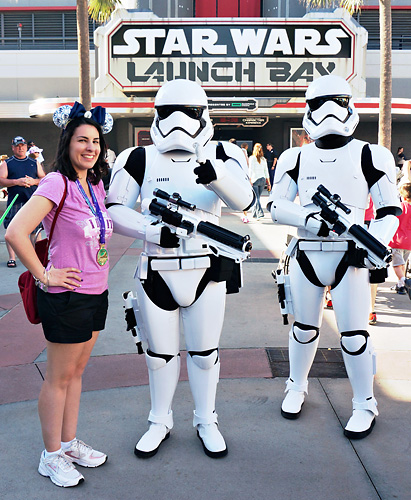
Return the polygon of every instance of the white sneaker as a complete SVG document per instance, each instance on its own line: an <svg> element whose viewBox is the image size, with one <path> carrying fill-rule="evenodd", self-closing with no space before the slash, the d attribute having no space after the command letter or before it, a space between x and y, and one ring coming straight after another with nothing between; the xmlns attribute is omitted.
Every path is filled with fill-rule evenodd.
<svg viewBox="0 0 411 500"><path fill-rule="evenodd" d="M296 419L300 416L302 407L305 397L305 392L296 391L291 389L288 390L285 398L283 401L281 409L281 414L284 418L291 419Z"/></svg>
<svg viewBox="0 0 411 500"><path fill-rule="evenodd" d="M95 450L90 446L86 444L81 440L75 439L69 448L63 450L65 454L69 459L71 461L81 466L86 467L97 467L104 464L107 460L107 455L101 452Z"/></svg>
<svg viewBox="0 0 411 500"><path fill-rule="evenodd" d="M61 487L72 487L77 485L84 481L84 478L82 474L78 472L72 463L65 454L63 451L58 454L55 454L48 458L45 458L44 451L41 455L38 471L43 477L49 477L54 484Z"/></svg>
<svg viewBox="0 0 411 500"><path fill-rule="evenodd" d="M226 456L228 452L224 438L220 432L216 423L209 424L197 424L197 435L201 441L203 446L204 451L206 455L212 458L220 458Z"/></svg>
<svg viewBox="0 0 411 500"><path fill-rule="evenodd" d="M344 435L350 439L362 439L370 434L375 424L375 416L372 411L366 410L354 409L352 417L349 420L344 430Z"/></svg>
<svg viewBox="0 0 411 500"><path fill-rule="evenodd" d="M140 439L136 445L134 452L137 457L142 458L149 458L155 455L158 451L163 441L167 440L170 436L170 431L165 424L155 423L151 422L148 430Z"/></svg>

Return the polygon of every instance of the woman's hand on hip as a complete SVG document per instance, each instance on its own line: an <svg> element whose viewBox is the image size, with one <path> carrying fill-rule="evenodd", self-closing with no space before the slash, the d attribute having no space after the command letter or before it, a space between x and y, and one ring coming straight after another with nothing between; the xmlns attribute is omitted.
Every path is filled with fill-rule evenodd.
<svg viewBox="0 0 411 500"><path fill-rule="evenodd" d="M70 267L58 269L53 266L47 271L48 281L48 286L57 286L66 288L69 290L74 290L79 287L81 287L82 278L81 277L81 270L74 268Z"/></svg>

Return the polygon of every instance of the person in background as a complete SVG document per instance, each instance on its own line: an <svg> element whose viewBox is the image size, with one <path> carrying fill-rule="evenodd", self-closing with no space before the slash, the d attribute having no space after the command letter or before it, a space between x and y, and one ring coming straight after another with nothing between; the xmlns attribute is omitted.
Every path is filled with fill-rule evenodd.
<svg viewBox="0 0 411 500"><path fill-rule="evenodd" d="M44 158L42 154L43 150L44 149L38 148L40 152L40 153L37 159L40 163L40 164L44 164ZM33 147L37 147L35 143L31 140L32 141L28 141L27 145L29 150ZM28 150L27 156L29 154L30 154Z"/></svg>
<svg viewBox="0 0 411 500"><path fill-rule="evenodd" d="M267 143L265 157L267 161L267 166L269 173L271 187L273 184L274 176L276 164L277 164L278 156L271 143Z"/></svg>
<svg viewBox="0 0 411 500"><path fill-rule="evenodd" d="M8 194L7 207L12 203L16 195L19 196L13 204L4 221L4 228L7 229L13 218L18 212L29 200L35 191L40 181L45 175L44 171L40 163L34 159L27 157L27 143L23 137L17 136L12 141L12 146L13 156L0 163L0 185L7 188ZM9 256L7 267L12 268L16 268L16 255L13 249L6 240L6 245ZM41 227L41 220L38 225L33 228L31 237L33 243L36 236L37 232Z"/></svg>
<svg viewBox="0 0 411 500"><path fill-rule="evenodd" d="M411 181L410 160L407 159L404 152L404 147L400 146L397 151L396 160L396 169L397 175L396 179L398 188L403 184L410 183Z"/></svg>
<svg viewBox="0 0 411 500"><path fill-rule="evenodd" d="M267 161L264 156L263 152L263 148L260 143L256 143L253 149L253 153L249 160L250 179L256 196L256 200L253 206L253 218L261 219L265 216L261 205L260 198L266 184L270 192L271 186L267 165Z"/></svg>
<svg viewBox="0 0 411 500"><path fill-rule="evenodd" d="M241 148L244 153L246 160L248 169L249 171L249 166L248 147L248 143L245 142L241 144ZM249 223L249 220L247 211L243 211L243 215L241 218L242 222L245 223Z"/></svg>
<svg viewBox="0 0 411 500"><path fill-rule="evenodd" d="M108 306L108 292L107 287L109 268L108 254L105 246L112 233L112 222L104 206L105 193L101 178L106 166L105 159L105 146L102 129L109 132L112 119L100 106L88 113L80 103L75 103L73 107L66 105L55 111L54 122L63 129L52 171L43 179L34 195L17 214L8 228L5 240L14 248L20 259L38 282L37 302L47 347L47 368L38 403L38 408L45 448L41 455L38 471L42 476L49 477L54 484L63 487L75 486L84 481L83 475L75 468L74 463L86 467L98 467L106 462L107 455L94 449L77 438L77 426L82 384L82 375L100 331L104 329ZM50 247L50 263L44 268L27 236L42 221L48 235L57 207L63 198L66 185L67 189L62 209L57 219Z"/></svg>
<svg viewBox="0 0 411 500"><path fill-rule="evenodd" d="M108 147L107 148L106 157L106 161L108 164L108 168L112 168L114 164L116 159L116 155L114 151Z"/></svg>
<svg viewBox="0 0 411 500"><path fill-rule="evenodd" d="M399 222L399 226L389 246L392 250L393 259L392 264L393 268L398 280L397 284L393 287L396 293L403 295L407 294L407 290L405 286L405 279L406 281L405 271L406 263L411 252L411 183L405 183L400 186L399 191L402 199L401 204L402 210L402 214L398 216Z"/></svg>
<svg viewBox="0 0 411 500"><path fill-rule="evenodd" d="M377 322L377 318L375 309L375 305L377 292L378 284L384 282L387 276L387 269L380 270L370 270L369 273L370 282L371 302L371 310L369 314L369 324L374 326ZM373 201L370 195L367 209L365 210L364 219L364 223L366 228L368 229L370 225L372 220L375 219L375 211Z"/></svg>
<svg viewBox="0 0 411 500"><path fill-rule="evenodd" d="M43 150L44 149L41 149L36 146L32 146L28 151L28 157L33 159L37 161L41 164L43 163L44 159L41 154ZM43 158L43 160L40 159Z"/></svg>
<svg viewBox="0 0 411 500"><path fill-rule="evenodd" d="M108 145L107 146L106 156L105 159L108 165L108 169L107 174L102 178L103 182L106 192L109 188L109 187L111 176L112 168L114 164L116 159L116 155L114 151L110 149Z"/></svg>

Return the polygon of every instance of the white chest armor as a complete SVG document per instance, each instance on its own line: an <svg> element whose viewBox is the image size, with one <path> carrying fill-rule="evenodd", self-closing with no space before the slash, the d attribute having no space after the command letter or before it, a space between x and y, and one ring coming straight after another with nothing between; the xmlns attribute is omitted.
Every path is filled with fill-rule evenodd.
<svg viewBox="0 0 411 500"><path fill-rule="evenodd" d="M146 161L145 174L141 189L141 199L152 198L154 189L158 188L171 194L178 192L184 200L195 204L198 209L209 214L204 214L207 219L216 222L217 218L221 216L221 202L217 195L200 184L195 183L197 177L194 173L194 169L198 166L195 155L190 153L180 151L164 153L159 153L154 146L146 147ZM206 149L208 157L215 157L215 146L209 145Z"/></svg>
<svg viewBox="0 0 411 500"><path fill-rule="evenodd" d="M221 213L221 200L213 191L206 189L203 185L195 183L197 177L193 172L197 165L195 154L180 151L161 153L153 146L148 146L146 150L146 163L144 179L141 188L141 200L154 198L153 191L157 188L170 194L179 193L184 201L195 204L197 208L194 215L202 220L217 224ZM179 248L166 249L148 242L144 242L144 250L149 255L180 256L206 254L203 247L204 241L199 238L182 240ZM215 145L206 146L207 158L215 158L216 152Z"/></svg>
<svg viewBox="0 0 411 500"><path fill-rule="evenodd" d="M363 224L364 220L364 212L367 206L369 189L361 167L361 155L363 147L367 143L357 140L353 140L345 146L337 149L320 149L312 143L301 148L300 164L298 182L298 190L301 205L315 209L315 205L311 201L312 196L320 184L324 185L332 194L337 194L341 197L341 201L351 209L351 214L344 216L354 223Z"/></svg>

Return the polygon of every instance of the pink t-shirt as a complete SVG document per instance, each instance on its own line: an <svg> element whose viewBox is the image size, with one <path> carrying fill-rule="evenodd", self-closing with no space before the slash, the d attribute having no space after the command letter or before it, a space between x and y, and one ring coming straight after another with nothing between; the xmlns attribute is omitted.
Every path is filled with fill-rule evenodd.
<svg viewBox="0 0 411 500"><path fill-rule="evenodd" d="M399 220L399 226L392 240L389 244L389 247L401 249L406 250L411 250L411 206L407 201L402 201L401 204L402 210L402 214L398 216Z"/></svg>
<svg viewBox="0 0 411 500"><path fill-rule="evenodd" d="M48 268L52 265L56 268L74 267L80 269L82 281L76 292L87 294L100 294L107 289L109 266L109 260L102 267L98 264L96 258L99 247L99 238L100 232L98 220L93 214L79 190L76 183L68 180L67 195L62 209L58 217L50 246L50 261ZM42 179L34 195L44 197L54 202L55 206L43 221L46 234L49 234L56 210L64 194L64 181L61 174L57 172L52 172ZM105 192L102 181L96 186L92 185L93 190L104 217L106 231L105 236L106 244L111 236L113 228L112 221L106 212L104 204ZM68 290L62 287L49 287L48 292L53 293L60 293Z"/></svg>

